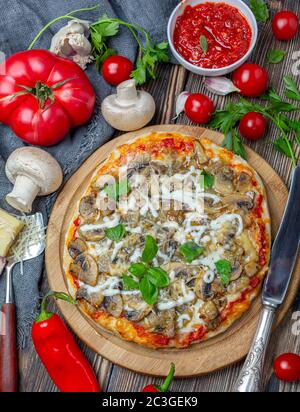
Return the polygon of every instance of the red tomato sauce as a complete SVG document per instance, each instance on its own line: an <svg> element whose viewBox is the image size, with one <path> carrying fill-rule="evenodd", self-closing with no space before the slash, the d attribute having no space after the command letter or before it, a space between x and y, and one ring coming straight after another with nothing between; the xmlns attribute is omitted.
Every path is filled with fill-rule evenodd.
<svg viewBox="0 0 300 412"><path fill-rule="evenodd" d="M204 68L219 68L229 66L244 56L249 49L252 36L252 31L250 26L246 19L238 9L225 3L214 3L208 2L193 7L187 6L182 15L177 18L175 27L173 40L175 49L186 60L192 64ZM207 51L205 52L201 46L200 37L205 36L207 43Z"/></svg>

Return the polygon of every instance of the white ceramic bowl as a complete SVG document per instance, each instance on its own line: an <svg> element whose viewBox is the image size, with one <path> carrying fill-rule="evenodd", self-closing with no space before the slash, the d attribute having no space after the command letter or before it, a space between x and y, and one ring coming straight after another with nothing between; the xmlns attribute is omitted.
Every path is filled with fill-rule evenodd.
<svg viewBox="0 0 300 412"><path fill-rule="evenodd" d="M178 62L187 69L194 73L205 76L221 76L231 72L241 65L248 59L252 52L257 40L258 30L257 23L254 15L250 8L241 0L183 0L173 11L169 19L167 29L168 39L172 53ZM231 65L220 68L208 69L210 68L202 68L192 64L185 60L176 50L173 43L173 37L176 21L179 16L183 14L186 5L195 6L202 3L206 3L208 2L219 2L226 3L237 8L246 18L252 30L252 37L249 49L243 57Z"/></svg>

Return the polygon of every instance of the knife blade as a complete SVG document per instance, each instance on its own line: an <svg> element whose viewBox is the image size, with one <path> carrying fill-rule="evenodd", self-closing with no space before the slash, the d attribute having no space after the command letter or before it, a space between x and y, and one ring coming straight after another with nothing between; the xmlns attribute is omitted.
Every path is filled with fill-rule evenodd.
<svg viewBox="0 0 300 412"><path fill-rule="evenodd" d="M234 392L258 392L262 390L262 377L266 352L272 331L272 327L276 314L276 309L280 306L284 299L289 285L297 255L299 245L300 225L300 205L299 201L300 185L300 165L294 169L290 191L283 218L273 245L270 261L270 269L263 288L262 299L263 306L255 334L248 355L234 386Z"/></svg>
<svg viewBox="0 0 300 412"><path fill-rule="evenodd" d="M283 218L280 225L277 235L273 244L270 260L270 268L263 287L262 300L263 304L276 308L282 304L284 300L293 271L294 265L296 261L300 237L300 204L299 200L300 194L300 166L297 166L294 171L288 199Z"/></svg>

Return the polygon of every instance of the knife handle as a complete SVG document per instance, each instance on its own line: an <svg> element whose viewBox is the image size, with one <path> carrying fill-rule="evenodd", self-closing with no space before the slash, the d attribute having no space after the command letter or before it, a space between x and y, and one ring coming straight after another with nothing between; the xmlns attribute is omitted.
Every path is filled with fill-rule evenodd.
<svg viewBox="0 0 300 412"><path fill-rule="evenodd" d="M233 389L234 392L261 392L262 375L263 371L266 349L269 341L273 323L275 316L275 308L268 306L263 306L263 310L261 314L257 328L256 334L253 340L250 350Z"/></svg>
<svg viewBox="0 0 300 412"><path fill-rule="evenodd" d="M0 392L17 392L17 360L16 337L15 310L15 305L12 303L6 303L2 305L2 322L0 334Z"/></svg>

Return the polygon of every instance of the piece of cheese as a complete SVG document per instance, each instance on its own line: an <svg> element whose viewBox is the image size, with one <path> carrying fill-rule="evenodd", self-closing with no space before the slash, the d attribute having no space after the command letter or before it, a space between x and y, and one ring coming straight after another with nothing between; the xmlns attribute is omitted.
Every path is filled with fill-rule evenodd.
<svg viewBox="0 0 300 412"><path fill-rule="evenodd" d="M0 209L0 256L3 257L7 256L10 248L16 239L18 235L24 226L23 222L22 222L2 209Z"/></svg>

